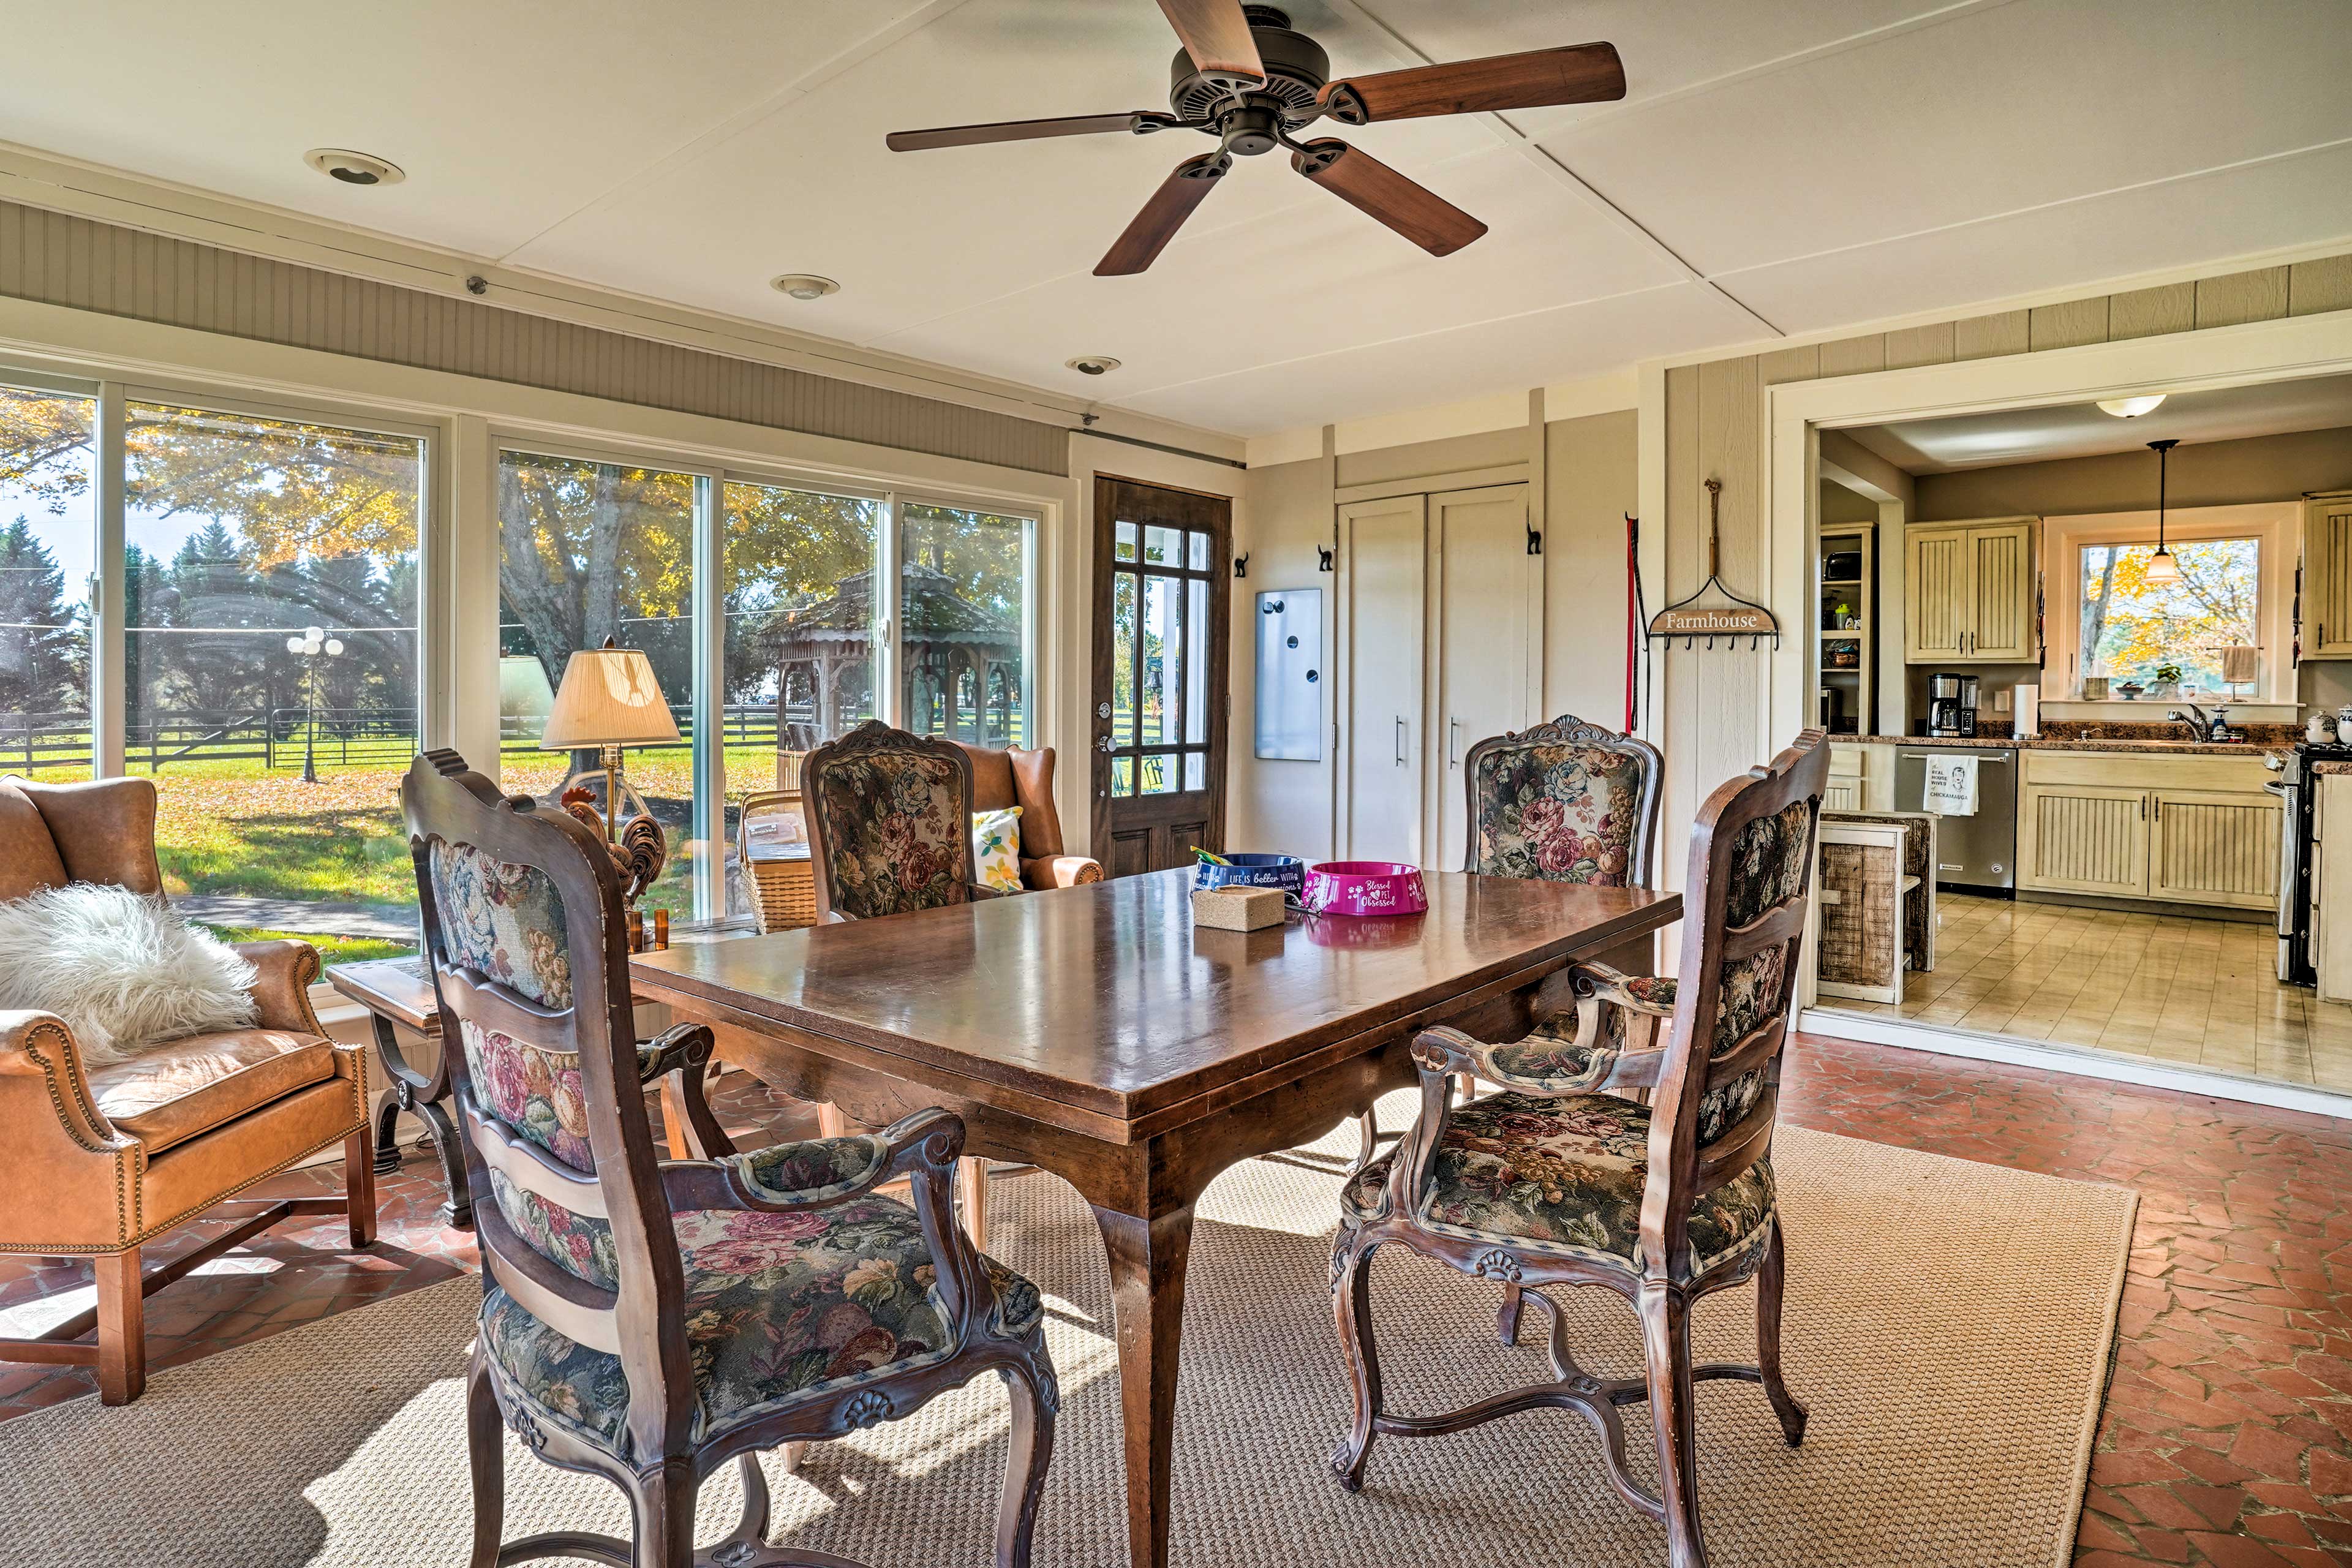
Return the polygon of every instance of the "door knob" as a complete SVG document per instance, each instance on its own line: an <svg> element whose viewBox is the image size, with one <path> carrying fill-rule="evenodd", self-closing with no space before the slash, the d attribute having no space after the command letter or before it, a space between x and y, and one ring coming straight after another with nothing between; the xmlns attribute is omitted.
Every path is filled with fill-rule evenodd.
<svg viewBox="0 0 2352 1568"><path fill-rule="evenodd" d="M1097 749L1104 753L1110 753L1114 749L1114 740L1108 735L1105 735L1098 738L1097 744Z"/></svg>

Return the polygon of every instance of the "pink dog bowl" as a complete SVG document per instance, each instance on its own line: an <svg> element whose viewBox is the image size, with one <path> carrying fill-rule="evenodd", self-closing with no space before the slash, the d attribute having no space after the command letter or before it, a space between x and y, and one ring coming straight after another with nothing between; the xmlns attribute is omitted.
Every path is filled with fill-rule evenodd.
<svg viewBox="0 0 2352 1568"><path fill-rule="evenodd" d="M1388 916L1424 912L1429 908L1421 869L1401 863L1369 861L1337 861L1313 865L1307 873L1300 901L1314 913L1347 916Z"/></svg>

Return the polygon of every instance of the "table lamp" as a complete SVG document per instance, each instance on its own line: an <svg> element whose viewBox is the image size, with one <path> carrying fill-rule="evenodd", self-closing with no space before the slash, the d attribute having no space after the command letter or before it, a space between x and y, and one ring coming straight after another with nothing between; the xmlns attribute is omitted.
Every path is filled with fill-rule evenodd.
<svg viewBox="0 0 2352 1568"><path fill-rule="evenodd" d="M617 647L610 637L601 648L572 653L541 740L541 750L598 750L604 776L604 820L608 841L614 839L616 820L638 813L620 810L622 747L677 743L682 739L646 654L640 649ZM556 793L572 786L580 769Z"/></svg>

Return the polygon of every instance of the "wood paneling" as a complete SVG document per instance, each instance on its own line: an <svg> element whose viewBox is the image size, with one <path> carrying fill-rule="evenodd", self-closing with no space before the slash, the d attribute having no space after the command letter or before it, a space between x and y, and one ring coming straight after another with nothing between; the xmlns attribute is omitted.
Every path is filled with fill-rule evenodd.
<svg viewBox="0 0 2352 1568"><path fill-rule="evenodd" d="M1964 361L2027 352L2030 342L2030 317L2023 310L1961 321L1955 323L1955 359Z"/></svg>
<svg viewBox="0 0 2352 1568"><path fill-rule="evenodd" d="M2341 256L2294 264L2289 268L2288 313L2296 316L2332 310L2352 310L2352 256Z"/></svg>
<svg viewBox="0 0 2352 1568"><path fill-rule="evenodd" d="M2024 662L2033 659L2034 563L2032 524L2019 523L2000 528L1970 530L1969 545L1973 555L1974 634L1969 651L1977 658Z"/></svg>
<svg viewBox="0 0 2352 1568"><path fill-rule="evenodd" d="M1972 563L1968 531L1962 528L1947 531L1912 529L1906 542L1906 662L1957 658L1966 653L1965 637L1972 630L1970 567Z"/></svg>
<svg viewBox="0 0 2352 1568"><path fill-rule="evenodd" d="M2108 336L2112 342L2192 330L2195 317L2196 285L2191 281L2119 293L2109 298Z"/></svg>
<svg viewBox="0 0 2352 1568"><path fill-rule="evenodd" d="M1948 363L1955 358L1955 325L1949 321L1927 326L1890 331L1885 334L1885 367L1889 369L1906 368L1925 364Z"/></svg>
<svg viewBox="0 0 2352 1568"><path fill-rule="evenodd" d="M1885 349L1884 334L1869 334L1820 345L1820 374L1824 377L1875 372L1885 368Z"/></svg>
<svg viewBox="0 0 2352 1568"><path fill-rule="evenodd" d="M478 300L444 296L228 251L22 205L0 202L0 295L233 336L1044 473L1066 474L1068 434L1063 427L904 393L527 314Z"/></svg>
<svg viewBox="0 0 2352 1568"><path fill-rule="evenodd" d="M2029 313L2029 352L2040 352L2105 342L2109 335L2109 300L2105 296L2033 309Z"/></svg>
<svg viewBox="0 0 2352 1568"><path fill-rule="evenodd" d="M2289 268L2279 266L2199 280L2196 286L2195 326L2200 330L2275 319L2287 314Z"/></svg>
<svg viewBox="0 0 2352 1568"><path fill-rule="evenodd" d="M1808 344L1763 353L1759 359L1759 383L1766 386L1814 379L1822 374L1820 345Z"/></svg>
<svg viewBox="0 0 2352 1568"><path fill-rule="evenodd" d="M2020 792L2019 885L2022 888L2129 896L2145 894L2148 826L2146 792L2074 785L2061 788L2030 785Z"/></svg>

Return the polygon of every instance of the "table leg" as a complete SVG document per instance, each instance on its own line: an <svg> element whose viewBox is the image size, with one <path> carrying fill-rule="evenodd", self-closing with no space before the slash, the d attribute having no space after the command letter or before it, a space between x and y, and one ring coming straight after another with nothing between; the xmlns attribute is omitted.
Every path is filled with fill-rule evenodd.
<svg viewBox="0 0 2352 1568"><path fill-rule="evenodd" d="M1187 1264L1194 1218L1190 1203L1150 1221L1102 1207L1093 1209L1108 1255L1113 1292L1125 1435L1128 1524L1132 1568L1164 1568L1169 1560L1171 1490L1174 1422Z"/></svg>

